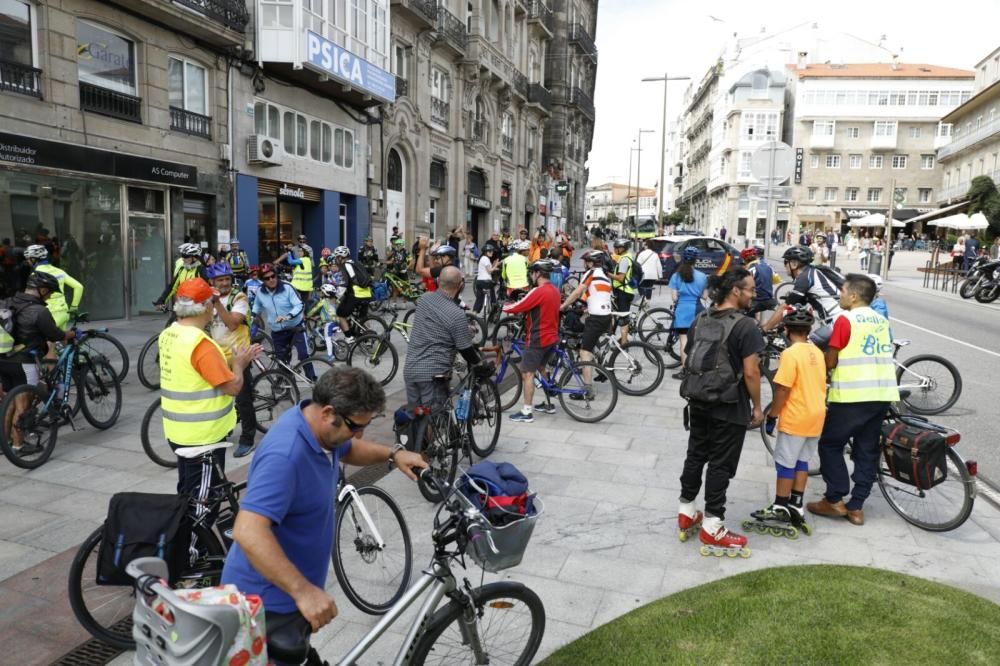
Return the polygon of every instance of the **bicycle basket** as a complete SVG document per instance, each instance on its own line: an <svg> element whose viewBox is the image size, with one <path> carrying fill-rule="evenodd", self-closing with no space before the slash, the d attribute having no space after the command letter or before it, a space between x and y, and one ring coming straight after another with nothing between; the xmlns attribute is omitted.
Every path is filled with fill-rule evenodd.
<svg viewBox="0 0 1000 666"><path fill-rule="evenodd" d="M516 566L521 562L539 516L543 513L544 505L539 498L532 496L532 506L527 515L509 512L514 519L503 525L494 525L462 491L456 493L466 510L470 509L479 513L483 517L470 528L470 538L465 553L477 564L487 571L496 572Z"/></svg>

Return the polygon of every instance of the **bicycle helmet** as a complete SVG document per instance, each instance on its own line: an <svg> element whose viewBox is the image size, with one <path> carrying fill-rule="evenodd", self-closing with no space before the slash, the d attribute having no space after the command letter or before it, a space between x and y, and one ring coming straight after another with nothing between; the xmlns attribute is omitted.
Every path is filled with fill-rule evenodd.
<svg viewBox="0 0 1000 666"><path fill-rule="evenodd" d="M394 245L399 246L401 247L405 245L405 241L404 239L400 237L401 238L396 238L393 242Z"/></svg>
<svg viewBox="0 0 1000 666"><path fill-rule="evenodd" d="M42 288L46 289L50 292L55 292L60 290L60 285L58 280L52 275L48 273L35 270L28 276L25 287L37 289Z"/></svg>
<svg viewBox="0 0 1000 666"><path fill-rule="evenodd" d="M320 290L323 296L328 298L336 296L336 287L332 284L326 283L320 286Z"/></svg>
<svg viewBox="0 0 1000 666"><path fill-rule="evenodd" d="M178 252L181 257L201 257L201 249L199 245L194 243L183 243L178 248Z"/></svg>
<svg viewBox="0 0 1000 666"><path fill-rule="evenodd" d="M513 242L512 247L515 252L519 252L526 251L530 250L530 242L526 240L518 240Z"/></svg>
<svg viewBox="0 0 1000 666"><path fill-rule="evenodd" d="M233 272L227 261L219 261L207 267L206 272L207 277L211 280L223 277L233 277Z"/></svg>
<svg viewBox="0 0 1000 666"><path fill-rule="evenodd" d="M789 248L783 253L782 257L784 261L796 261L802 264L807 265L812 263L814 256L813 252L809 247L802 245L797 245Z"/></svg>
<svg viewBox="0 0 1000 666"><path fill-rule="evenodd" d="M240 245L240 241L236 238L232 238L230 242L230 245L235 246Z"/></svg>
<svg viewBox="0 0 1000 666"><path fill-rule="evenodd" d="M810 308L803 305L791 305L786 307L785 313L782 320L786 327L809 328L813 325L815 318Z"/></svg>
<svg viewBox="0 0 1000 666"><path fill-rule="evenodd" d="M259 266L259 273L262 275L266 273L276 273L274 265L270 263L264 263Z"/></svg>
<svg viewBox="0 0 1000 666"><path fill-rule="evenodd" d="M343 258L341 259L346 259L351 257L351 253L349 248L342 245L338 246L333 250L332 255L334 259Z"/></svg>
<svg viewBox="0 0 1000 666"><path fill-rule="evenodd" d="M321 251L321 257L324 258L331 256L331 252L330 248L326 247L324 247Z"/></svg>
<svg viewBox="0 0 1000 666"><path fill-rule="evenodd" d="M606 255L603 251L599 250L590 250L583 255L582 259L586 262L591 262L597 264L601 264L605 261Z"/></svg>
<svg viewBox="0 0 1000 666"><path fill-rule="evenodd" d="M457 251L451 245L445 244L446 245L441 245L431 251L430 255L437 257L447 256L452 257L457 257Z"/></svg>
<svg viewBox="0 0 1000 666"><path fill-rule="evenodd" d="M251 274L258 273L259 269L258 265L250 265L247 271Z"/></svg>
<svg viewBox="0 0 1000 666"><path fill-rule="evenodd" d="M529 267L529 271L536 271L548 274L556 270L560 270L562 266L559 262L549 259L539 259L531 264Z"/></svg>
<svg viewBox="0 0 1000 666"><path fill-rule="evenodd" d="M613 241L613 247L617 249L618 248L623 248L627 249L631 246L631 241L624 238L620 238Z"/></svg>
<svg viewBox="0 0 1000 666"><path fill-rule="evenodd" d="M757 252L755 248L747 248L740 251L740 258L745 262L750 262L756 260L757 256Z"/></svg>
<svg viewBox="0 0 1000 666"><path fill-rule="evenodd" d="M683 249L682 255L682 260L685 262L694 262L700 254L699 250L693 246L688 246Z"/></svg>
<svg viewBox="0 0 1000 666"><path fill-rule="evenodd" d="M48 256L48 250L42 245L35 244L27 247L24 252L24 256L26 259L45 260Z"/></svg>
<svg viewBox="0 0 1000 666"><path fill-rule="evenodd" d="M765 255L765 248L761 246L755 246L754 249L757 257L762 259Z"/></svg>
<svg viewBox="0 0 1000 666"><path fill-rule="evenodd" d="M873 281L875 285L877 295L880 292L883 286L883 281L880 275L876 274L867 274L867 277Z"/></svg>

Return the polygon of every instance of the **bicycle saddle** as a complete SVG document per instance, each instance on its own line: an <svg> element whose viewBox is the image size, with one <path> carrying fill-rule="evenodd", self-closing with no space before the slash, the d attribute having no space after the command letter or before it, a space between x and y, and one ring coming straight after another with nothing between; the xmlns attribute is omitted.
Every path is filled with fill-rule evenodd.
<svg viewBox="0 0 1000 666"><path fill-rule="evenodd" d="M911 344L911 340L907 339L894 339L893 342L897 347L903 347L908 345Z"/></svg>
<svg viewBox="0 0 1000 666"><path fill-rule="evenodd" d="M192 459L200 457L213 451L222 448L228 448L234 445L229 442L220 442L215 444L200 446L187 446L179 447L175 452L176 456Z"/></svg>
<svg viewBox="0 0 1000 666"><path fill-rule="evenodd" d="M265 610L266 641L269 658L277 661L300 664L306 660L309 649L309 636L311 632L311 626L299 612L287 613L274 613Z"/></svg>
<svg viewBox="0 0 1000 666"><path fill-rule="evenodd" d="M452 377L452 372L447 372L443 373L434 376L432 381L439 382L450 382Z"/></svg>

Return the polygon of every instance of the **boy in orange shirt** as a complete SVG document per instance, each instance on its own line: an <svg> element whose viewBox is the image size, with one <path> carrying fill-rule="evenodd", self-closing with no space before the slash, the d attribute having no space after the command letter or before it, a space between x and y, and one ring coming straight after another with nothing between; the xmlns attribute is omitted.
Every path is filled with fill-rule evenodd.
<svg viewBox="0 0 1000 666"><path fill-rule="evenodd" d="M809 461L816 453L826 414L826 368L823 352L808 339L814 317L809 309L802 307L786 310L783 320L791 345L781 355L777 372L774 378L774 398L763 427L772 429L777 418L778 432L774 447L774 457L777 476L775 501L770 507L751 513L753 520L744 521L744 529L796 538L799 531L811 534L811 527L804 521L803 497L808 477Z"/></svg>

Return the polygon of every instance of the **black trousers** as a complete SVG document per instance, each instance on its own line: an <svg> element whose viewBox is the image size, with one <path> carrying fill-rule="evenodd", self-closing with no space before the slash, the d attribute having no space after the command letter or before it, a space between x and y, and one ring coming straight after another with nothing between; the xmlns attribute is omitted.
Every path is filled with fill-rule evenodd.
<svg viewBox="0 0 1000 666"><path fill-rule="evenodd" d="M247 443L251 444L254 442L256 433L256 416L253 404L252 381L252 376L249 366L243 371L243 385L241 390L235 399L235 406L242 428L242 433L240 439L240 443Z"/></svg>
<svg viewBox="0 0 1000 666"><path fill-rule="evenodd" d="M473 311L477 313L481 312L488 294L492 300L496 294L493 292L494 284L492 281L482 280L477 280L474 284L475 300Z"/></svg>
<svg viewBox="0 0 1000 666"><path fill-rule="evenodd" d="M724 519L726 506L726 493L730 481L736 473L746 433L746 425L727 422L713 418L708 411L691 407L689 414L690 427L688 448L681 478L681 501L691 502L696 499L701 489L704 469L705 501L705 514Z"/></svg>

